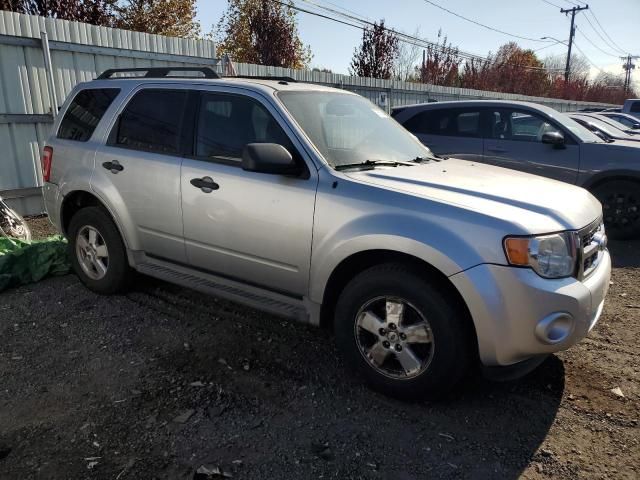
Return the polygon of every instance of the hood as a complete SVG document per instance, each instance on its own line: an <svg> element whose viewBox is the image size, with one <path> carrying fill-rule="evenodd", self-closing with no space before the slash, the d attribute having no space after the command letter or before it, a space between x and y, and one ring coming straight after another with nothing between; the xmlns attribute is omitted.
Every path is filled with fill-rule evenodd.
<svg viewBox="0 0 640 480"><path fill-rule="evenodd" d="M450 158L439 162L432 161L413 166L381 167L372 170L343 172L351 179L375 185L379 187L466 209L506 222L517 227L519 231L514 230L508 233L538 234L571 229L580 229L597 219L602 213L600 202L585 189L557 181L508 169Z"/></svg>

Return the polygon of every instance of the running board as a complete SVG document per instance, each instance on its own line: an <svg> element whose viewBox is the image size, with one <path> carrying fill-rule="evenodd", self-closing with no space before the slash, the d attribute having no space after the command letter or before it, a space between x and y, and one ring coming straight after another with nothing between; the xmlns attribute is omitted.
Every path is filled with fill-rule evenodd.
<svg viewBox="0 0 640 480"><path fill-rule="evenodd" d="M219 297L280 316L307 323L310 321L309 314L302 299L297 299L291 297L210 274L192 270L182 266L145 256L143 263L138 263L135 268L141 273L208 294Z"/></svg>

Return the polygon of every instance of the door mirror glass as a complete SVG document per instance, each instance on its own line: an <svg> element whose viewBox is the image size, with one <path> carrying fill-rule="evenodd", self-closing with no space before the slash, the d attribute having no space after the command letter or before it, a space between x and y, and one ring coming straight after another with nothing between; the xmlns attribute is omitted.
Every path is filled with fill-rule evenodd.
<svg viewBox="0 0 640 480"><path fill-rule="evenodd" d="M556 131L550 131L543 134L541 139L542 143L550 144L556 147L560 147L564 146L565 142L564 136L560 133Z"/></svg>
<svg viewBox="0 0 640 480"><path fill-rule="evenodd" d="M295 176L300 175L302 170L295 162L291 154L286 148L281 145L273 143L250 143L244 147L242 155L242 161L241 165L243 170L261 173Z"/></svg>

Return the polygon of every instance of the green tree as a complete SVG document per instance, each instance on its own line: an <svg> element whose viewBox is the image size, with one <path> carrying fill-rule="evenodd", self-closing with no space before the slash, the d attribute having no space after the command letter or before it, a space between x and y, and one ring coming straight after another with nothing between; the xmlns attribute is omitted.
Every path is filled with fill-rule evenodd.
<svg viewBox="0 0 640 480"><path fill-rule="evenodd" d="M267 0L228 0L228 8L211 35L219 42L217 48L219 55L228 54L234 61L248 63L291 68L303 68L308 66L312 56L310 48L304 45L298 34L296 12L291 7L291 2L278 2Z"/></svg>

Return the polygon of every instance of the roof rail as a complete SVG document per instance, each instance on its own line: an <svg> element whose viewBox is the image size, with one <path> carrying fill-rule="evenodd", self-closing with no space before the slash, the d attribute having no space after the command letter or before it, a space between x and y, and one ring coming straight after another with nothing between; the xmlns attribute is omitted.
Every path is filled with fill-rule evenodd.
<svg viewBox="0 0 640 480"><path fill-rule="evenodd" d="M147 78L162 78L166 77L177 78L199 78L187 75L168 75L173 72L199 72L203 74L204 78L211 79L217 79L221 77L212 69L208 67L143 67L141 68L119 68L106 70L96 78L99 79L112 79L114 74L123 73L146 72L146 74L140 76L142 77Z"/></svg>
<svg viewBox="0 0 640 480"><path fill-rule="evenodd" d="M233 76L226 77L228 78L254 79L257 80L268 80L288 82L297 83L297 80L291 77L285 76L271 76L265 75L267 76L251 75L237 75Z"/></svg>

